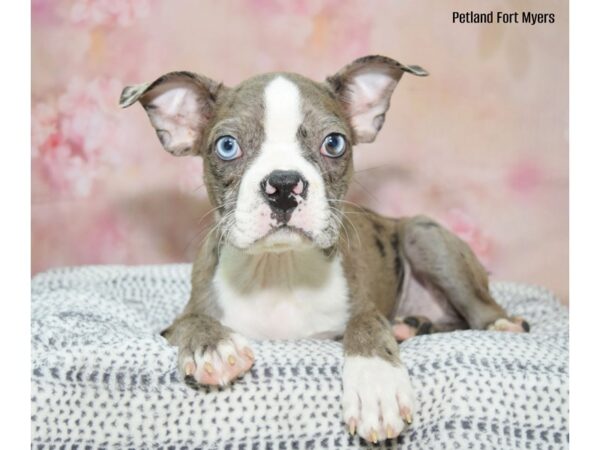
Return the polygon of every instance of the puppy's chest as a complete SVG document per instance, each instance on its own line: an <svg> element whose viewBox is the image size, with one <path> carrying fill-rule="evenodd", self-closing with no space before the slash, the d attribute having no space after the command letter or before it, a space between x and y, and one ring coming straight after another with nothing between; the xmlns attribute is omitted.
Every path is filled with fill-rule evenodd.
<svg viewBox="0 0 600 450"><path fill-rule="evenodd" d="M225 249L222 255L213 280L213 285L219 308L222 312L221 323L250 338L266 339L331 338L342 334L349 316L348 288L340 260L336 258L328 259L319 253L305 252L259 255L246 255L233 249Z"/></svg>

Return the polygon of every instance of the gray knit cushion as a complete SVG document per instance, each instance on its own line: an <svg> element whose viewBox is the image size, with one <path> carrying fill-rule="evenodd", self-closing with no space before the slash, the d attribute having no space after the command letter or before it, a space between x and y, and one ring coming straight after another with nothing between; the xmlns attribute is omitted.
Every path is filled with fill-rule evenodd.
<svg viewBox="0 0 600 450"><path fill-rule="evenodd" d="M134 267L98 266L54 270L34 276L32 287L32 448L64 448L283 449L368 448L367 443L348 434L341 419L341 382L342 350L339 342L309 340L281 342L252 342L257 362L249 373L229 387L194 390L182 383L176 369L176 353L159 334L183 308L189 296L190 265L167 265ZM525 316L531 325L530 334L472 331L463 331L412 338L398 347L411 375L418 402L413 424L398 438L381 447L409 449L526 448L558 449L568 447L568 312L551 293L543 289L510 283L494 283L493 295L511 314Z"/></svg>

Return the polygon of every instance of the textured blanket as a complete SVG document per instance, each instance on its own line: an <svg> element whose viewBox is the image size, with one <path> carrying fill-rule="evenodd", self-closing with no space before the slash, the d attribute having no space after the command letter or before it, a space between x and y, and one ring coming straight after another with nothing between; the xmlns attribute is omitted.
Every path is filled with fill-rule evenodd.
<svg viewBox="0 0 600 450"><path fill-rule="evenodd" d="M32 291L32 448L53 448L286 449L368 448L369 444L348 434L341 419L341 383L342 349L338 341L253 342L257 362L249 373L230 387L193 390L181 381L176 370L176 353L158 333L179 313L188 299L190 266L184 265L132 267L110 266L53 270L33 277ZM417 337L400 345L402 357L410 372L418 402L413 424L397 439L378 446L407 449L472 449L497 448L556 449L568 447L568 313L551 293L540 288L507 283L493 284L494 297L512 314L525 316L532 326L530 334L466 331Z"/></svg>

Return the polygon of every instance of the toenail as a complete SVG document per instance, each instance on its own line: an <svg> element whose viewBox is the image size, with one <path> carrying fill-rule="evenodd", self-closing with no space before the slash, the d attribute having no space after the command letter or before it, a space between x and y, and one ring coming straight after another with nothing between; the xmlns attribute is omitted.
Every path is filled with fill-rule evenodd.
<svg viewBox="0 0 600 450"><path fill-rule="evenodd" d="M386 434L388 439L394 438L393 437L394 434L392 429L391 426L388 425L386 428Z"/></svg>
<svg viewBox="0 0 600 450"><path fill-rule="evenodd" d="M232 366L234 366L236 363L236 359L233 355L229 355L227 361L228 359L228 363Z"/></svg>
<svg viewBox="0 0 600 450"><path fill-rule="evenodd" d="M193 374L195 370L195 366L193 362L189 362L185 365L185 369L184 369L186 377L187 376L189 376Z"/></svg>
<svg viewBox="0 0 600 450"><path fill-rule="evenodd" d="M372 430L370 434L370 436L372 443L378 443L378 438L377 434L375 430Z"/></svg>
<svg viewBox="0 0 600 450"><path fill-rule="evenodd" d="M356 424L355 419L350 419L348 426L349 428L349 432L353 437L356 431Z"/></svg>

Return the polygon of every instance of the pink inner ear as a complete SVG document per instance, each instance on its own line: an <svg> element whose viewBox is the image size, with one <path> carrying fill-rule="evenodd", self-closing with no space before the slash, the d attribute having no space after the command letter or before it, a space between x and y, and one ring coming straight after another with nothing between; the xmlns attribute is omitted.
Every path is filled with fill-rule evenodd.
<svg viewBox="0 0 600 450"><path fill-rule="evenodd" d="M386 90L388 90L391 84L395 84L395 80L387 75L380 73L365 73L356 76L353 81L354 88L353 91L358 98L357 98L361 103L370 104L375 103L385 95Z"/></svg>
<svg viewBox="0 0 600 450"><path fill-rule="evenodd" d="M194 145L199 136L204 119L201 112L200 97L196 87L190 83L168 82L154 90L143 102L152 124L156 130L160 140L166 150L178 156L191 153Z"/></svg>
<svg viewBox="0 0 600 450"><path fill-rule="evenodd" d="M383 72L367 72L356 75L352 80L349 87L350 93L350 114L353 126L359 142L372 142L375 138L383 122L383 116L388 109L391 95L398 81L389 75Z"/></svg>

